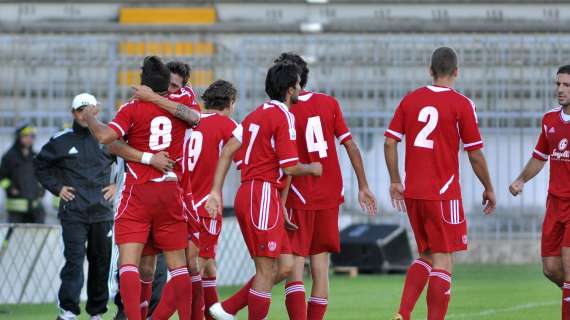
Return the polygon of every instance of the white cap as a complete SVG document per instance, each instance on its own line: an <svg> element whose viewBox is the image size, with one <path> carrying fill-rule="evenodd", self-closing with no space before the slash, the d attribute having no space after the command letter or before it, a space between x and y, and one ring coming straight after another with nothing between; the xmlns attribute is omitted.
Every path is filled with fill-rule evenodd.
<svg viewBox="0 0 570 320"><path fill-rule="evenodd" d="M90 94L86 93L82 93L76 96L75 96L72 102L72 110L76 110L82 107L90 105L96 105L99 103L98 102L94 96Z"/></svg>

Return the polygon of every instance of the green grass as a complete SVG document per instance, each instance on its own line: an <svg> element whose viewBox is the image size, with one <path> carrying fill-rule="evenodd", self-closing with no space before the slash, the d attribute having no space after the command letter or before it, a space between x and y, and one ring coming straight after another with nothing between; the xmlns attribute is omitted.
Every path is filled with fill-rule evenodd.
<svg viewBox="0 0 570 320"><path fill-rule="evenodd" d="M453 278L452 296L447 319L483 319L520 320L555 319L560 318L560 309L561 291L545 279L542 275L540 266L473 266L461 265L456 267ZM331 279L331 295L326 320L338 319L389 319L398 306L403 280L403 275L361 275L353 279L342 276L336 276ZM55 319L58 311L53 303L46 305L0 305L0 319L22 320ZM287 319L282 285L273 290L273 298L269 319ZM423 296L418 304L414 313L414 319L425 319L426 314L425 300ZM234 287L225 287L220 290L221 297L228 297L238 288ZM111 319L115 309L111 306L111 310L104 319ZM247 320L247 315L243 311L237 318ZM80 319L89 319L83 313Z"/></svg>

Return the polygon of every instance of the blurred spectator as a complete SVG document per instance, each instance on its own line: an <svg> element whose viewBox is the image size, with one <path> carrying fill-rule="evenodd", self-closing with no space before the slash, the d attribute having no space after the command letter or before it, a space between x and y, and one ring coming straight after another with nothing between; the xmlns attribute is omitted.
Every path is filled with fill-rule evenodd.
<svg viewBox="0 0 570 320"><path fill-rule="evenodd" d="M34 174L33 160L36 154L33 150L33 146L35 139L35 128L26 123L18 127L15 132L15 141L11 148L6 152L2 158L0 166L0 185L6 190L6 210L8 213L8 222L13 223L45 223L45 212L41 200L45 192Z"/></svg>
<svg viewBox="0 0 570 320"><path fill-rule="evenodd" d="M113 219L112 202L116 187L111 182L111 168L115 158L103 149L89 131L82 115L83 110L89 105L97 105L96 97L83 93L73 99L71 111L74 119L73 127L56 134L42 149L35 159L36 176L45 188L55 195L61 198L58 215L61 221L65 263L60 275L62 281L58 296L61 313L58 318L62 320L74 320L80 313L80 295L84 280L83 266L86 255L89 263L87 286L87 299L86 310L93 320L100 319L107 310L109 295L107 284L110 264Z"/></svg>

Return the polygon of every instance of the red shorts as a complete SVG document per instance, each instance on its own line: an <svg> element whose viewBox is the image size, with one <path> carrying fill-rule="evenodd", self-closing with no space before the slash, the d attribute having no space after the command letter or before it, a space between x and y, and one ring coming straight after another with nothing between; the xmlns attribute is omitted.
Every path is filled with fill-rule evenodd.
<svg viewBox="0 0 570 320"><path fill-rule="evenodd" d="M193 207L192 209L187 209L186 211L188 218L188 235L187 239L193 243L197 247L201 246L200 245L200 224L201 218L196 212Z"/></svg>
<svg viewBox="0 0 570 320"><path fill-rule="evenodd" d="M176 182L148 182L143 184L126 186L122 193L120 203L115 218L115 239L117 244L132 243L147 243L151 232L153 245L156 249L170 251L183 249L187 248L187 223L181 196L181 190Z"/></svg>
<svg viewBox="0 0 570 320"><path fill-rule="evenodd" d="M252 257L265 257L276 258L281 254L286 252L288 245L288 237L284 225L283 211L278 190L270 183L262 181L252 180L241 184L236 195L235 202L236 217L240 226L245 242Z"/></svg>
<svg viewBox="0 0 570 320"><path fill-rule="evenodd" d="M467 225L461 200L430 200L410 199L406 198L405 202L409 219L414 233L419 252L422 253L429 250L433 253L450 253L460 251L467 250Z"/></svg>
<svg viewBox="0 0 570 320"><path fill-rule="evenodd" d="M217 217L213 219L209 217L200 216L201 220L199 230L200 244L199 249L200 247L199 257L207 259L215 259L219 236L221 231L222 225L222 219Z"/></svg>
<svg viewBox="0 0 570 320"><path fill-rule="evenodd" d="M570 199L559 198L550 194L547 196L546 211L542 229L541 250L542 257L557 256L561 256L561 247L570 247Z"/></svg>
<svg viewBox="0 0 570 320"><path fill-rule="evenodd" d="M336 253L340 252L340 244L338 220L339 212L339 207L334 208L319 210L307 210L289 209L288 213L291 221L298 226L298 230L287 230L293 254L304 257L321 253L326 252Z"/></svg>

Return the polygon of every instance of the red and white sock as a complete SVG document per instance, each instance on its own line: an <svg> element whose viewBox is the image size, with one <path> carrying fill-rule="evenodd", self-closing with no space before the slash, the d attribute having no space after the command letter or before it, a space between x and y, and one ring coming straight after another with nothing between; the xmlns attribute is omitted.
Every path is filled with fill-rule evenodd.
<svg viewBox="0 0 570 320"><path fill-rule="evenodd" d="M248 320L261 320L266 319L268 314L271 301L271 292L263 292L257 291L251 288L248 295Z"/></svg>
<svg viewBox="0 0 570 320"><path fill-rule="evenodd" d="M173 290L174 298L174 304L178 312L178 316L180 320L191 320L192 306L191 302L192 300L192 284L189 275L187 267L184 266L170 271L171 278L169 282L171 282Z"/></svg>
<svg viewBox="0 0 570 320"><path fill-rule="evenodd" d="M124 311L128 319L135 320L141 320L140 298L141 296L141 282L139 274L138 267L133 265L122 265L119 270L119 287L122 300L124 307Z"/></svg>
<svg viewBox="0 0 570 320"><path fill-rule="evenodd" d="M202 279L200 274L191 274L192 290L192 320L204 320L204 303L203 286Z"/></svg>
<svg viewBox="0 0 570 320"><path fill-rule="evenodd" d="M306 301L305 290L304 285L302 281L295 281L288 283L285 287L285 301L288 314L290 319L301 320L305 320L307 316L307 306Z"/></svg>
<svg viewBox="0 0 570 320"><path fill-rule="evenodd" d="M148 280L145 280L141 279L141 294L140 301L141 319L145 320L147 317L149 305L152 294L152 284L153 280L152 279Z"/></svg>
<svg viewBox="0 0 570 320"><path fill-rule="evenodd" d="M328 303L328 299L326 298L315 297L311 296L309 299L308 303L307 314L307 320L321 320L323 319L326 312L327 307Z"/></svg>
<svg viewBox="0 0 570 320"><path fill-rule="evenodd" d="M252 285L254 277L252 277L241 289L229 298L222 302L221 304L224 311L230 314L235 315L242 309L248 305L248 301L249 291Z"/></svg>
<svg viewBox="0 0 570 320"><path fill-rule="evenodd" d="M219 300L216 283L216 277L203 277L202 280L203 293L204 297L205 312L205 316L207 320L212 320L213 318L209 315L208 311L211 306Z"/></svg>
<svg viewBox="0 0 570 320"><path fill-rule="evenodd" d="M407 272L406 278L403 290L399 312L402 317L406 320L409 320L415 305L426 285L432 268L430 264L421 259L417 259L412 263Z"/></svg>
<svg viewBox="0 0 570 320"><path fill-rule="evenodd" d="M570 282L564 282L562 289L563 296L562 303L562 320L570 320Z"/></svg>
<svg viewBox="0 0 570 320"><path fill-rule="evenodd" d="M427 297L428 313L428 320L444 320L447 311L451 293L451 274L445 270L437 269L432 269L429 278Z"/></svg>

